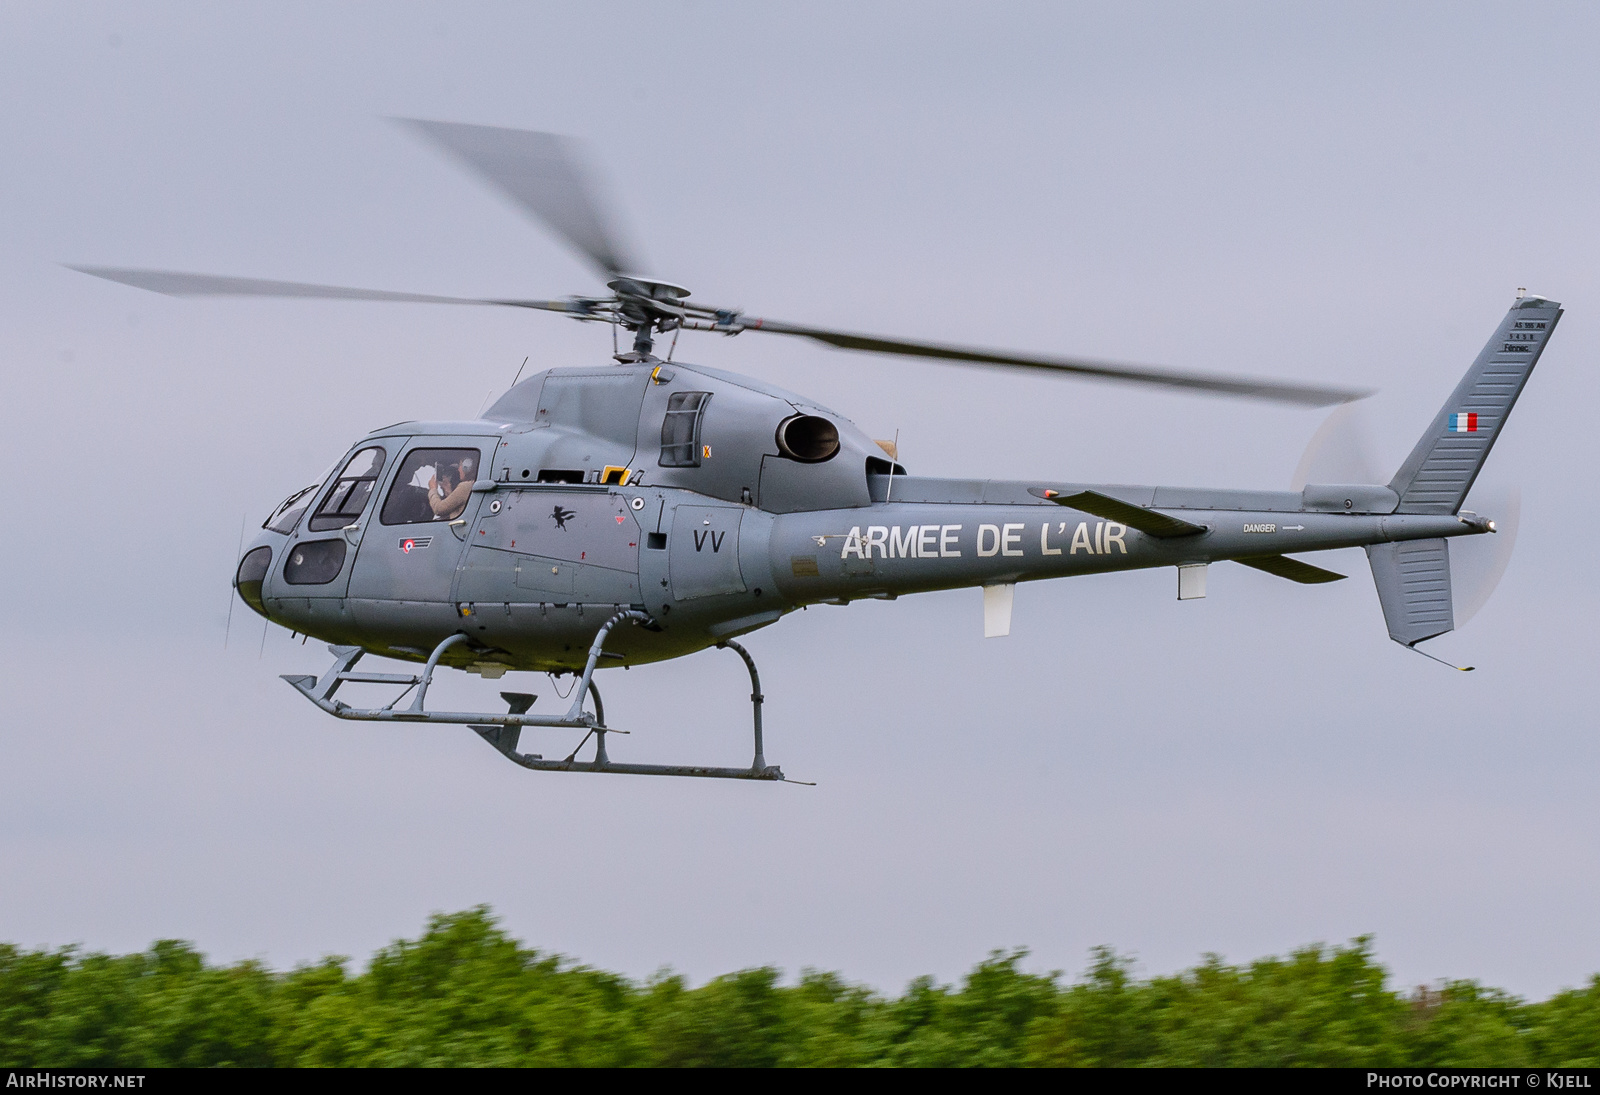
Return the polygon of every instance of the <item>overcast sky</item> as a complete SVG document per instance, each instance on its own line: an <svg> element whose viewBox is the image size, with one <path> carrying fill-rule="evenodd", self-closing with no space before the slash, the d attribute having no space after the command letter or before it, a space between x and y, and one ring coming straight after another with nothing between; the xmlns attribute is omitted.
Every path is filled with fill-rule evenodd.
<svg viewBox="0 0 1600 1095"><path fill-rule="evenodd" d="M1600 971L1600 808L1595 797L1593 468L1600 233L1598 8L1587 4L711 4L12 4L0 9L0 438L14 487L0 588L0 940L121 950L182 936L222 961L256 956L280 967L417 933L427 913L489 903L526 942L641 977L667 964L697 979L756 963L836 968L891 992L921 972L954 979L993 947L1029 945L1031 968L1080 971L1101 942L1166 973L1215 950L1236 961L1369 932L1402 984L1469 976L1538 997ZM766 685L768 758L817 788L526 773L462 729L359 726L327 718L276 678L324 668L327 656L237 607L223 648L237 538L371 428L412 417L470 417L518 370L606 361L608 333L549 315L322 301L177 301L82 276L59 263L134 265L447 294L557 296L598 290L590 271L490 190L389 122L396 115L553 130L586 138L653 270L712 302L848 329L1379 388L1366 409L1386 479L1525 285L1568 307L1485 477L1524 490L1518 550L1494 599L1471 624L1432 647L1479 670L1458 674L1390 644L1360 551L1315 557L1351 580L1310 588L1224 563L1204 601L1177 603L1171 570L1022 586L1009 638L983 640L977 590L802 612L748 639ZM807 344L685 335L677 355L798 389L901 447L914 474L1285 488L1320 413L839 353ZM748 685L733 654L713 651L603 679L617 757L740 764L748 755ZM495 687L451 672L439 699L485 704Z"/></svg>

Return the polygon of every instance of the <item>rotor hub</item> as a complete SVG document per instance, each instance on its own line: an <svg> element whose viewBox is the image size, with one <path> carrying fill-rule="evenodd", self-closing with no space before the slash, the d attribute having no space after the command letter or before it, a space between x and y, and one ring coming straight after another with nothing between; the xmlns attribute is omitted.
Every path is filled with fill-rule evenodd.
<svg viewBox="0 0 1600 1095"><path fill-rule="evenodd" d="M672 304L676 304L691 295L688 289L676 284L653 278L630 275L621 275L607 282L607 287L622 298L640 298Z"/></svg>

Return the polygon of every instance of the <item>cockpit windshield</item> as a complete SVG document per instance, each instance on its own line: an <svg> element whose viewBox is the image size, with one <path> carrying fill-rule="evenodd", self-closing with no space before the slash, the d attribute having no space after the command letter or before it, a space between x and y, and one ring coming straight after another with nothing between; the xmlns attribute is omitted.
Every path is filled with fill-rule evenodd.
<svg viewBox="0 0 1600 1095"><path fill-rule="evenodd" d="M286 535L292 532L322 483L318 482L299 490L284 501L263 524L263 528Z"/></svg>
<svg viewBox="0 0 1600 1095"><path fill-rule="evenodd" d="M406 456L383 505L380 520L384 525L395 525L454 520L465 510L481 459L478 449L416 449Z"/></svg>

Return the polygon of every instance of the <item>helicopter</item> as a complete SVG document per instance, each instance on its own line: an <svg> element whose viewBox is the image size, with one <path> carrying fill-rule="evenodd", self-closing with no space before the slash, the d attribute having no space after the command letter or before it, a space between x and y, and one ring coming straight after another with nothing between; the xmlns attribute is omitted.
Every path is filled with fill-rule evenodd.
<svg viewBox="0 0 1600 1095"><path fill-rule="evenodd" d="M402 421L360 437L322 478L285 498L242 550L232 582L240 600L271 622L328 643L334 661L322 675L283 678L320 709L343 720L467 725L508 759L530 770L787 781L765 755L759 670L739 638L807 606L980 586L985 636L1008 635L1016 583L1159 566L1175 568L1179 600L1204 598L1209 565L1231 561L1304 585L1346 578L1295 556L1338 548L1365 547L1390 638L1412 650L1454 628L1450 539L1497 532L1496 521L1461 508L1562 313L1559 303L1523 291L1389 483L1312 483L1284 492L1039 481L924 478L906 472L894 443L872 439L846 417L805 397L749 377L674 359L679 331L800 336L836 348L1320 407L1344 405L1371 392L865 335L764 318L696 302L682 285L643 275L607 218L576 142L553 134L438 121L398 120L470 168L586 258L603 277L610 295L560 299L475 299L142 269L72 266L83 273L174 296L232 295L498 306L546 311L632 333L632 345L601 364L549 368L521 378L473 421ZM714 646L736 652L750 674L754 754L749 766L640 764L611 760L597 671L682 657ZM502 691L506 712L430 710L427 695L441 665L496 680L515 670L576 677L566 710L534 714L534 694ZM563 758L519 750L524 730L581 731L580 743ZM353 706L336 695L349 684L397 687L399 694L382 706ZM367 653L422 665L416 673L362 672L357 665ZM673 346L659 358L655 340L670 333Z"/></svg>

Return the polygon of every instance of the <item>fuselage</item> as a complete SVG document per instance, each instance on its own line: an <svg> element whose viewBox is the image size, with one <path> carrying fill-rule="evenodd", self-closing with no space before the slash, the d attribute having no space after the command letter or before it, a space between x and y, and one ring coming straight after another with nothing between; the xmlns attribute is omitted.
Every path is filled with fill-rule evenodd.
<svg viewBox="0 0 1600 1095"><path fill-rule="evenodd" d="M906 475L882 447L837 413L753 380L693 366L655 363L544 372L514 387L478 421L398 423L359 440L326 480L280 508L246 550L236 582L251 607L294 631L401 659L422 660L443 638L460 631L470 640L451 649L445 663L495 676L508 669L580 669L596 629L618 609L637 608L652 618L652 626L619 629L607 645L607 665L635 664L681 656L774 622L798 607L969 586L988 586L1117 570L1188 565L1483 532L1483 525L1451 515L1394 514L1395 495L1371 486L1309 487L1303 492L1218 491L1051 482L929 479ZM1085 490L1181 518L1200 530L1160 537L1056 502Z"/></svg>

